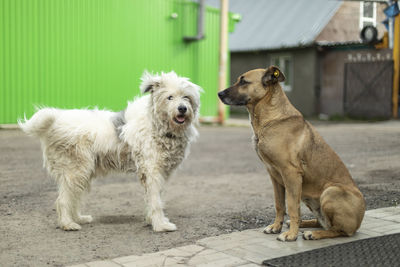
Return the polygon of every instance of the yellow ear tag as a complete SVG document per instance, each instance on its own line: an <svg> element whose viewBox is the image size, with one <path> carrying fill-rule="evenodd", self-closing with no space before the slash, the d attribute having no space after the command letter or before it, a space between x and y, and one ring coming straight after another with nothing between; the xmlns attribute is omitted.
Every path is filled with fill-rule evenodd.
<svg viewBox="0 0 400 267"><path fill-rule="evenodd" d="M273 74L275 77L278 77L280 73L278 70L275 70Z"/></svg>

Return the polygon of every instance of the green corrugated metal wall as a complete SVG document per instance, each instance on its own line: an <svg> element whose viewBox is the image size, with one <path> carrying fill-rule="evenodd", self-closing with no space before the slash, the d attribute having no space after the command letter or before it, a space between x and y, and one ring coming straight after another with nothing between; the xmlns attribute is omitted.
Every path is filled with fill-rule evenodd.
<svg viewBox="0 0 400 267"><path fill-rule="evenodd" d="M53 106L63 108L100 107L119 111L126 106L126 102L139 94L139 79L144 69L156 72L174 70L180 75L188 77L205 89L202 99L201 116L217 116L218 45L219 41L219 10L207 8L206 19L206 39L196 42L184 43L183 36L196 34L197 12L197 4L181 0L0 0L0 97L0 123L15 123L17 118L32 115L35 105ZM171 17L172 13L178 13L176 20Z"/></svg>

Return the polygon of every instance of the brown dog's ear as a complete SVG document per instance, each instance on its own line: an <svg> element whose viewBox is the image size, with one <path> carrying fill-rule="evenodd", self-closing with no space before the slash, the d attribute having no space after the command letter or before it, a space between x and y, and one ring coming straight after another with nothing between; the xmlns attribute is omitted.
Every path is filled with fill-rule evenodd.
<svg viewBox="0 0 400 267"><path fill-rule="evenodd" d="M262 83L264 86L271 85L272 85L278 82L282 82L285 81L285 77L283 73L278 67L274 66L270 66L270 67L266 69L265 73L262 78Z"/></svg>

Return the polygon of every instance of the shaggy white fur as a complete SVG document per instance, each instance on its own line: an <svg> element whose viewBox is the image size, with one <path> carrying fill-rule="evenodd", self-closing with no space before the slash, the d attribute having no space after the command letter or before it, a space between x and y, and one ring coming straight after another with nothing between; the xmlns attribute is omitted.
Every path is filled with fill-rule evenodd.
<svg viewBox="0 0 400 267"><path fill-rule="evenodd" d="M79 208L82 194L89 189L91 180L96 177L105 175L111 171L135 172L145 189L145 199L147 204L146 221L151 223L154 231L176 231L176 226L165 217L163 210L163 203L161 196L164 182L180 164L189 152L189 144L197 138L198 133L195 127L197 120L200 103L199 101L201 88L191 82L186 78L179 77L173 72L155 75L145 72L142 77L141 91L151 93L128 103L126 110L118 113L99 109L89 110L85 109L67 110L52 108L44 108L37 111L29 120L19 121L20 128L30 135L40 137L43 152L44 166L59 185L59 195L56 201L56 205L60 227L65 230L78 230L82 227L78 224L90 223L93 218L89 215L80 215Z"/></svg>

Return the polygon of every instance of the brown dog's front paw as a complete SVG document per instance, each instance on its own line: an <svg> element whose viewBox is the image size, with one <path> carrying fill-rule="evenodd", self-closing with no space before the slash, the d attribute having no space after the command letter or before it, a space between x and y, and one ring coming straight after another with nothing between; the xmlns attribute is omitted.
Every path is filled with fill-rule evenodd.
<svg viewBox="0 0 400 267"><path fill-rule="evenodd" d="M281 224L272 224L264 228L263 232L266 234L276 234L281 232L282 226Z"/></svg>
<svg viewBox="0 0 400 267"><path fill-rule="evenodd" d="M305 231L303 234L303 239L306 240L314 240L315 238L312 233L312 231Z"/></svg>
<svg viewBox="0 0 400 267"><path fill-rule="evenodd" d="M290 232L290 231L286 231L288 232L285 232L281 234L277 237L277 240L282 241L296 241L297 239L297 233L295 234Z"/></svg>

